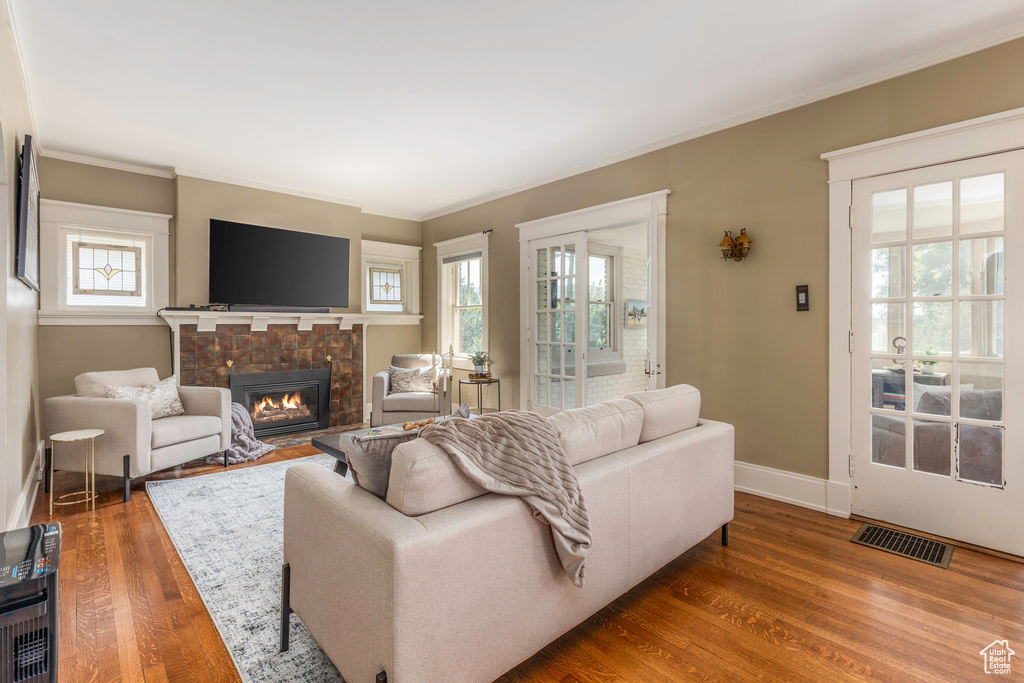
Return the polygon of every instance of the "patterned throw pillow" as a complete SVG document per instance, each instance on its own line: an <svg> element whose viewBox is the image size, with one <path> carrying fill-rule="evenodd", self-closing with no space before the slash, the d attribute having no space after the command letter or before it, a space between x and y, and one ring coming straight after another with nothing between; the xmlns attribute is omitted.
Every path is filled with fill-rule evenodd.
<svg viewBox="0 0 1024 683"><path fill-rule="evenodd" d="M399 445L417 438L421 428L405 431L400 424L371 429L362 434L353 433L341 435L341 447L345 454L354 480L358 486L382 498L386 497L389 481L393 450ZM469 404L465 403L454 411L449 417L469 418L470 413ZM441 421L448 418L438 418L435 422Z"/></svg>
<svg viewBox="0 0 1024 683"><path fill-rule="evenodd" d="M108 398L137 400L146 402L150 405L152 419L159 419L165 417L183 415L185 411L178 395L176 377L172 376L153 385L141 387L117 386L105 386L105 391Z"/></svg>
<svg viewBox="0 0 1024 683"><path fill-rule="evenodd" d="M423 392L432 392L434 388L434 368L429 366L425 368L401 368L394 366L390 366L390 393Z"/></svg>

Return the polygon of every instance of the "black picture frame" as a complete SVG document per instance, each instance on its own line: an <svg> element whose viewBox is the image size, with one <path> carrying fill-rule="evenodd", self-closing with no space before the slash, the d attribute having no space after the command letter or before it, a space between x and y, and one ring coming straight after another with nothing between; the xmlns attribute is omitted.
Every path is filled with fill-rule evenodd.
<svg viewBox="0 0 1024 683"><path fill-rule="evenodd" d="M40 196L38 172L31 135L25 135L21 153L20 165L17 228L15 239L15 273L20 280L36 291L40 291Z"/></svg>

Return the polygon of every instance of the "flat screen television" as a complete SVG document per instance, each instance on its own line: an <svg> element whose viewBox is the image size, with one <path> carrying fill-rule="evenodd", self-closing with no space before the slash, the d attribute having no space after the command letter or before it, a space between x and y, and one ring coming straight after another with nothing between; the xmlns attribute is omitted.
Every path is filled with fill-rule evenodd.
<svg viewBox="0 0 1024 683"><path fill-rule="evenodd" d="M220 220L210 219L209 303L265 306L326 307L348 307L350 239L326 236Z"/></svg>

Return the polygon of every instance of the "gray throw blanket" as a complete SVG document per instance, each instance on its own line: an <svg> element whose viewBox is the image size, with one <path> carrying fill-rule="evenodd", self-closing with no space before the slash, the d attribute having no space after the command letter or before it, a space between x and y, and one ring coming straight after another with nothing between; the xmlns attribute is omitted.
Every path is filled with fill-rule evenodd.
<svg viewBox="0 0 1024 683"><path fill-rule="evenodd" d="M465 475L480 486L491 492L520 497L534 510L534 516L550 525L556 551L564 568L576 586L584 586L584 564L592 539L589 517L576 475L567 458L556 434L546 419L532 412L511 410L485 415L472 420L455 418L423 428L421 437L445 450Z"/></svg>
<svg viewBox="0 0 1024 683"><path fill-rule="evenodd" d="M231 444L227 450L228 464L236 464L254 460L273 450L274 446L255 439L253 423L249 414L245 407L237 403L231 403ZM220 453L208 457L207 462L211 464L223 464L223 457Z"/></svg>

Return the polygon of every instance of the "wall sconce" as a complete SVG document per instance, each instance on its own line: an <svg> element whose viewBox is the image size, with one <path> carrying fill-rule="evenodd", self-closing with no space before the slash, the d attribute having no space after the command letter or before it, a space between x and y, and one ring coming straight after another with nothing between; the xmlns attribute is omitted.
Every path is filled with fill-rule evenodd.
<svg viewBox="0 0 1024 683"><path fill-rule="evenodd" d="M725 231L725 235L719 246L721 248L724 260L728 260L741 261L749 255L751 245L753 241L746 233L745 227L734 240L731 231Z"/></svg>

